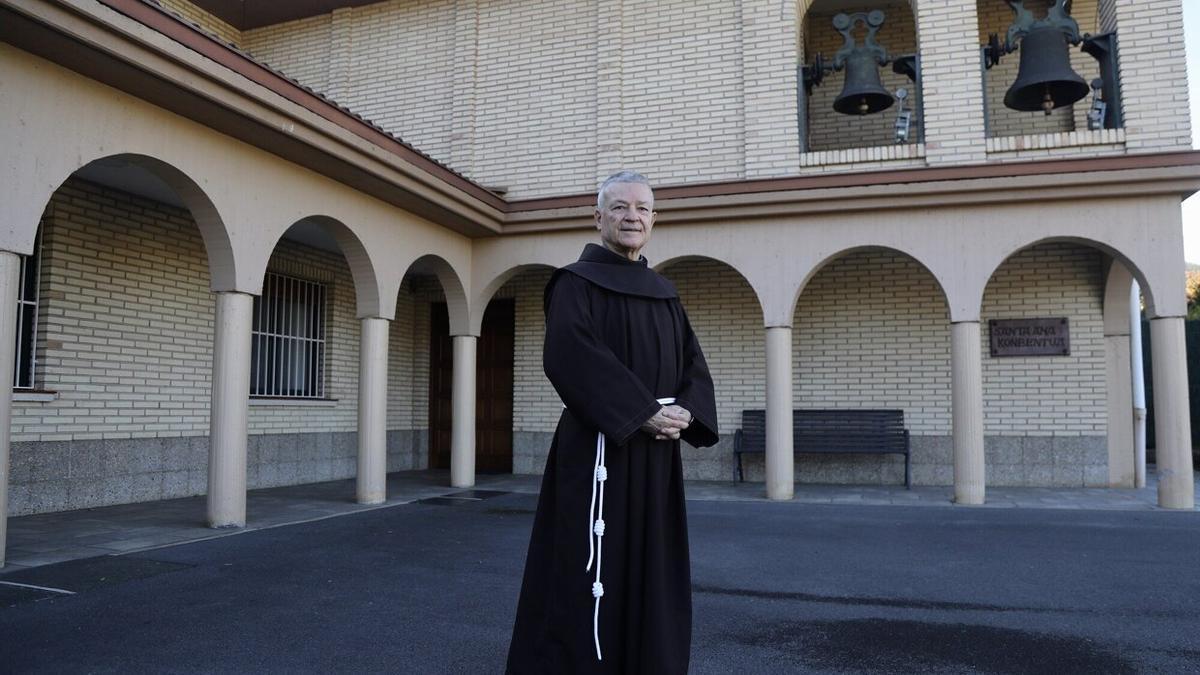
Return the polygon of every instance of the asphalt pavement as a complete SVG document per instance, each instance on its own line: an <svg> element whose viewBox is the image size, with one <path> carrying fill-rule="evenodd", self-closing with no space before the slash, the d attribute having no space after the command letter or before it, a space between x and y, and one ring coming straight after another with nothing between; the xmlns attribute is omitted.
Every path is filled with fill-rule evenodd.
<svg viewBox="0 0 1200 675"><path fill-rule="evenodd" d="M717 501L689 502L694 594L692 673L1051 673L1200 672L1200 512L942 508ZM471 499L440 498L125 555L105 556L15 571L0 577L0 672L290 672L499 673L503 668L536 495L482 492Z"/></svg>

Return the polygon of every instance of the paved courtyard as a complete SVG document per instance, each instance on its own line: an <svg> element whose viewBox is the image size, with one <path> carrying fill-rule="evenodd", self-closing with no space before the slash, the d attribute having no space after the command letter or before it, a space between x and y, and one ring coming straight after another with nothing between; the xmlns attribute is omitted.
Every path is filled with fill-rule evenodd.
<svg viewBox="0 0 1200 675"><path fill-rule="evenodd" d="M695 611L692 662L693 673L884 672L1006 673L1195 672L1200 670L1200 513L1159 511L1149 505L1053 504L1047 509L1028 503L990 508L935 508L945 497L894 505L888 493L837 490L786 504L757 499L758 486L689 485ZM501 673L536 499L525 479L497 479L485 490L454 492L438 487L436 475L399 475L414 500L366 510L346 503L337 484L328 484L328 504L355 512L289 525L265 522L250 533L5 571L0 577L0 669L9 672L327 672ZM284 492L256 496L287 502Z"/></svg>

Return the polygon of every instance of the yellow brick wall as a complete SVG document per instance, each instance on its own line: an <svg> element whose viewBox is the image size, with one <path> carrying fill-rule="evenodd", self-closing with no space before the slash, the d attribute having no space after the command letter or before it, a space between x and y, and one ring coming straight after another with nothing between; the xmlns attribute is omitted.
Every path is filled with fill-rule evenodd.
<svg viewBox="0 0 1200 675"><path fill-rule="evenodd" d="M242 44L242 32L225 21L185 0L152 0L165 9L196 25L206 32L218 38L225 43L240 48Z"/></svg>
<svg viewBox="0 0 1200 675"><path fill-rule="evenodd" d="M950 430L950 379L948 311L934 277L913 261L884 249L856 252L833 261L814 276L799 298L793 323L794 365L794 399L796 407L866 408L903 408L907 427L916 435L948 434Z"/></svg>
<svg viewBox="0 0 1200 675"><path fill-rule="evenodd" d="M396 317L389 326L388 383L386 421L389 430L419 428L414 425L413 395L416 384L414 355L419 336L416 331L415 319L417 303L412 292L411 284L405 282L397 298Z"/></svg>
<svg viewBox="0 0 1200 675"><path fill-rule="evenodd" d="M950 2L919 2L913 7L917 17L919 49L921 53L922 87L924 122L923 128L928 164L942 166L966 163L978 163L987 159L984 145L983 95L980 71L976 8L968 1Z"/></svg>
<svg viewBox="0 0 1200 675"><path fill-rule="evenodd" d="M349 268L340 255L282 240L276 247L268 264L268 271L310 281L320 282L326 286L328 316L326 327L325 397L337 402L332 406L308 407L301 408L292 403L251 404L249 419L249 434L294 433L301 429L350 432L357 430L357 410L360 327L355 315L355 293Z"/></svg>
<svg viewBox="0 0 1200 675"><path fill-rule="evenodd" d="M479 0L475 87L474 128L454 131L471 134L474 144L472 165L459 167L484 185L510 188L512 197L594 190L596 176L595 151L598 142L597 105L614 105L613 98L629 93L596 91L596 3L589 0L568 0L551 3L502 0Z"/></svg>
<svg viewBox="0 0 1200 675"><path fill-rule="evenodd" d="M1094 249L1070 244L1044 244L1022 251L1005 262L993 276L985 292L982 310L982 332L985 432L996 434L1018 431L1030 435L1103 435L1106 431L1106 380L1103 329L1103 278L1102 255ZM1071 356L1051 357L990 357L987 320L996 319L1068 317Z"/></svg>
<svg viewBox="0 0 1200 675"><path fill-rule="evenodd" d="M332 98L342 104L354 108L353 102L338 96L331 89L331 71L335 63L343 63L335 58L331 45L333 27L332 14L326 14L247 31L243 35L243 47L256 58L307 87ZM371 117L364 112L359 112L365 117Z"/></svg>
<svg viewBox="0 0 1200 675"><path fill-rule="evenodd" d="M545 325L543 305L543 291L552 271L549 267L519 273L497 293L497 297L512 297L515 305L514 376L514 432L553 430L561 414L562 403L544 373L542 359Z"/></svg>
<svg viewBox="0 0 1200 675"><path fill-rule="evenodd" d="M245 48L254 56L333 99L484 185L509 188L513 198L592 191L600 179L625 166L636 166L659 184L791 174L799 169L795 95L795 17L770 0L715 0L670 2L577 0L499 2L495 0L395 0L245 32Z"/></svg>
<svg viewBox="0 0 1200 675"><path fill-rule="evenodd" d="M1052 153L989 156L984 139L1084 130L1087 102L1046 115L1009 111L1001 102L1020 64L1017 52L983 76L977 51L990 32L1005 33L1013 14L1003 0L914 4L922 30L916 31L908 2L877 4L890 15L881 37L891 52L906 52L914 35L921 39L923 72L923 104L910 154L822 154L817 161L802 161L799 150L796 65L817 51L836 51L838 35L825 26L836 9L820 1L804 16L808 3L780 3L775 0L720 0L653 2L646 0L516 0L392 0L245 32L240 41L250 53L398 135L439 160L490 187L508 188L513 199L591 191L600 179L620 167L638 167L660 184L1033 158L1190 148L1180 0L1075 0L1072 12L1085 33L1121 29L1121 73L1128 133L1120 142L1067 143ZM841 89L841 75L833 75L808 104L813 151L891 145L893 110L860 121L831 112L828 105ZM1099 72L1095 61L1073 47L1070 57L1077 73L1089 81ZM205 18L183 0L169 0L180 12ZM906 84L906 79L884 70L889 89ZM613 33L637 36L623 41L607 38ZM1029 0L1034 9L1050 0Z"/></svg>
<svg viewBox="0 0 1200 675"><path fill-rule="evenodd" d="M917 435L943 435L951 433L949 325L945 301L934 278L918 264L901 255L882 249L870 249L837 258L815 275L798 300L793 328L794 360L794 400L797 407L903 407L909 428ZM985 433L992 434L1103 434L1106 429L1100 252L1070 244L1044 244L1016 254L998 269L987 289L982 309L984 332ZM718 395L718 421L727 434L740 425L740 411L765 406L765 359L761 309L751 288L735 270L711 260L679 261L663 271L676 285L710 365ZM541 371L540 357L544 326L540 302L546 274L528 272L507 285L517 299L516 430L552 432L561 404ZM1067 357L991 358L986 345L988 318L1069 317L1073 353Z"/></svg>
<svg viewBox="0 0 1200 675"><path fill-rule="evenodd" d="M809 151L892 145L894 141L894 128L898 103L883 112L865 116L844 115L833 110L834 99L842 92L846 71L828 73L823 84L815 88L807 103ZM882 6L867 5L825 10L825 3L816 3L805 18L804 62L812 64L817 53L822 54L827 64L832 65L834 57L843 44L843 38L832 25L832 19L839 12L851 13L879 8L885 11L886 19L875 39L893 57L917 52L914 16L906 3L889 3ZM903 86L909 94L904 107L914 112L910 134L910 143L918 143L922 139L919 115L919 91L906 76L894 73L890 65L879 68L883 86L893 93ZM853 32L858 45L863 44L867 32L861 27Z"/></svg>
<svg viewBox="0 0 1200 675"><path fill-rule="evenodd" d="M187 211L72 178L52 198L43 220L36 385L59 393L52 402L15 402L12 440L19 442L198 436L208 435L214 307L205 252L199 232ZM330 311L327 328L326 395L335 402L314 407L291 404L251 405L249 416L250 435L311 431L353 432L357 423L359 320L355 318L355 296L348 266L340 255L284 241L279 244L268 266L273 271L327 284ZM389 429L425 428L428 367L428 304L422 313L410 285L401 291L389 349Z"/></svg>
<svg viewBox="0 0 1200 675"><path fill-rule="evenodd" d="M74 179L57 193L47 210L43 239L38 385L59 392L57 401L14 404L14 441L74 441L207 435L211 367L212 302L202 241L187 212ZM950 432L948 325L944 303L932 277L910 259L873 248L838 258L815 275L798 302L794 326L796 406L901 407L915 436L946 438ZM1047 244L1019 253L1000 267L986 291L982 319L1066 316L1071 320L1072 353L1069 357L992 359L984 341L985 432L990 436L1104 436L1106 421L1101 299L1103 286L1100 253L1071 244ZM718 392L719 418L727 443L714 450L689 451L689 477L723 478L729 469L728 437L740 422L740 410L764 406L763 318L754 294L737 272L712 261L683 261L665 270L678 288L708 358ZM250 411L251 435L355 431L359 329L349 271L341 256L282 241L270 263L274 271L328 283L331 303L327 392L335 402L321 406L253 405ZM429 305L444 298L435 278L413 276L402 287L389 350L388 428L397 431L426 429L428 413ZM532 435L539 449L560 415L560 402L541 370L542 292L550 270L537 269L516 275L496 295L515 299L514 433ZM805 480L874 480L881 464L826 464L819 472L807 464ZM949 457L933 454L922 480L937 482ZM419 467L427 450L417 435L411 452Z"/></svg>
<svg viewBox="0 0 1200 675"><path fill-rule="evenodd" d="M620 134L622 149L621 165L634 164L657 184L670 184L708 180L731 180L743 177L743 119L741 41L741 23L738 3L727 0L624 0L625 29L646 37L626 41L622 46L623 81L618 91L597 92L597 106L620 105L622 119ZM613 39L600 27L601 40ZM599 167L603 173L621 166Z"/></svg>
<svg viewBox="0 0 1200 675"><path fill-rule="evenodd" d="M75 441L91 439L207 435L211 365L213 302L204 250L199 233L187 213L76 180L69 180L56 192L43 217L36 386L58 392L59 398L51 402L14 404L12 434L13 441Z"/></svg>
<svg viewBox="0 0 1200 675"><path fill-rule="evenodd" d="M1183 28L1182 5L1181 0L1117 0L1115 10L1117 24L1123 107L1127 134L1127 146L1132 153L1191 149L1191 137Z"/></svg>

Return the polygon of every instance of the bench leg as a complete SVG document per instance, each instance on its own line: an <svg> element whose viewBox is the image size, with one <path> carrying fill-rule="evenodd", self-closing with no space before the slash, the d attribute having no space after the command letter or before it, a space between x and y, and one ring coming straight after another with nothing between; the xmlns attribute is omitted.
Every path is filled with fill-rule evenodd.
<svg viewBox="0 0 1200 675"><path fill-rule="evenodd" d="M741 452L736 454L737 460L737 470L738 482L744 482L744 477L742 463L742 456Z"/></svg>
<svg viewBox="0 0 1200 675"><path fill-rule="evenodd" d="M911 489L911 478L910 459L910 455L906 454L905 459L905 481L906 489Z"/></svg>

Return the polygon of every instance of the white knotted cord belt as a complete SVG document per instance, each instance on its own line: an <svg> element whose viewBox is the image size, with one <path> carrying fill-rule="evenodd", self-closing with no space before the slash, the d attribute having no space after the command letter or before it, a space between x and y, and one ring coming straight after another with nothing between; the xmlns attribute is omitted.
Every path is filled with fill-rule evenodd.
<svg viewBox="0 0 1200 675"><path fill-rule="evenodd" d="M605 464L606 441L603 432L598 432L597 437L592 489L591 505L589 509L589 558L586 570L591 571L593 559L596 564L595 580L591 590L595 600L593 622L595 646L598 660L602 660L598 629L598 618L601 598L604 594L604 588L601 579L602 542L605 531L605 524L603 519L604 485L607 479L607 470ZM675 398L661 398L656 401L663 406L675 403ZM597 509L597 491L599 498Z"/></svg>

